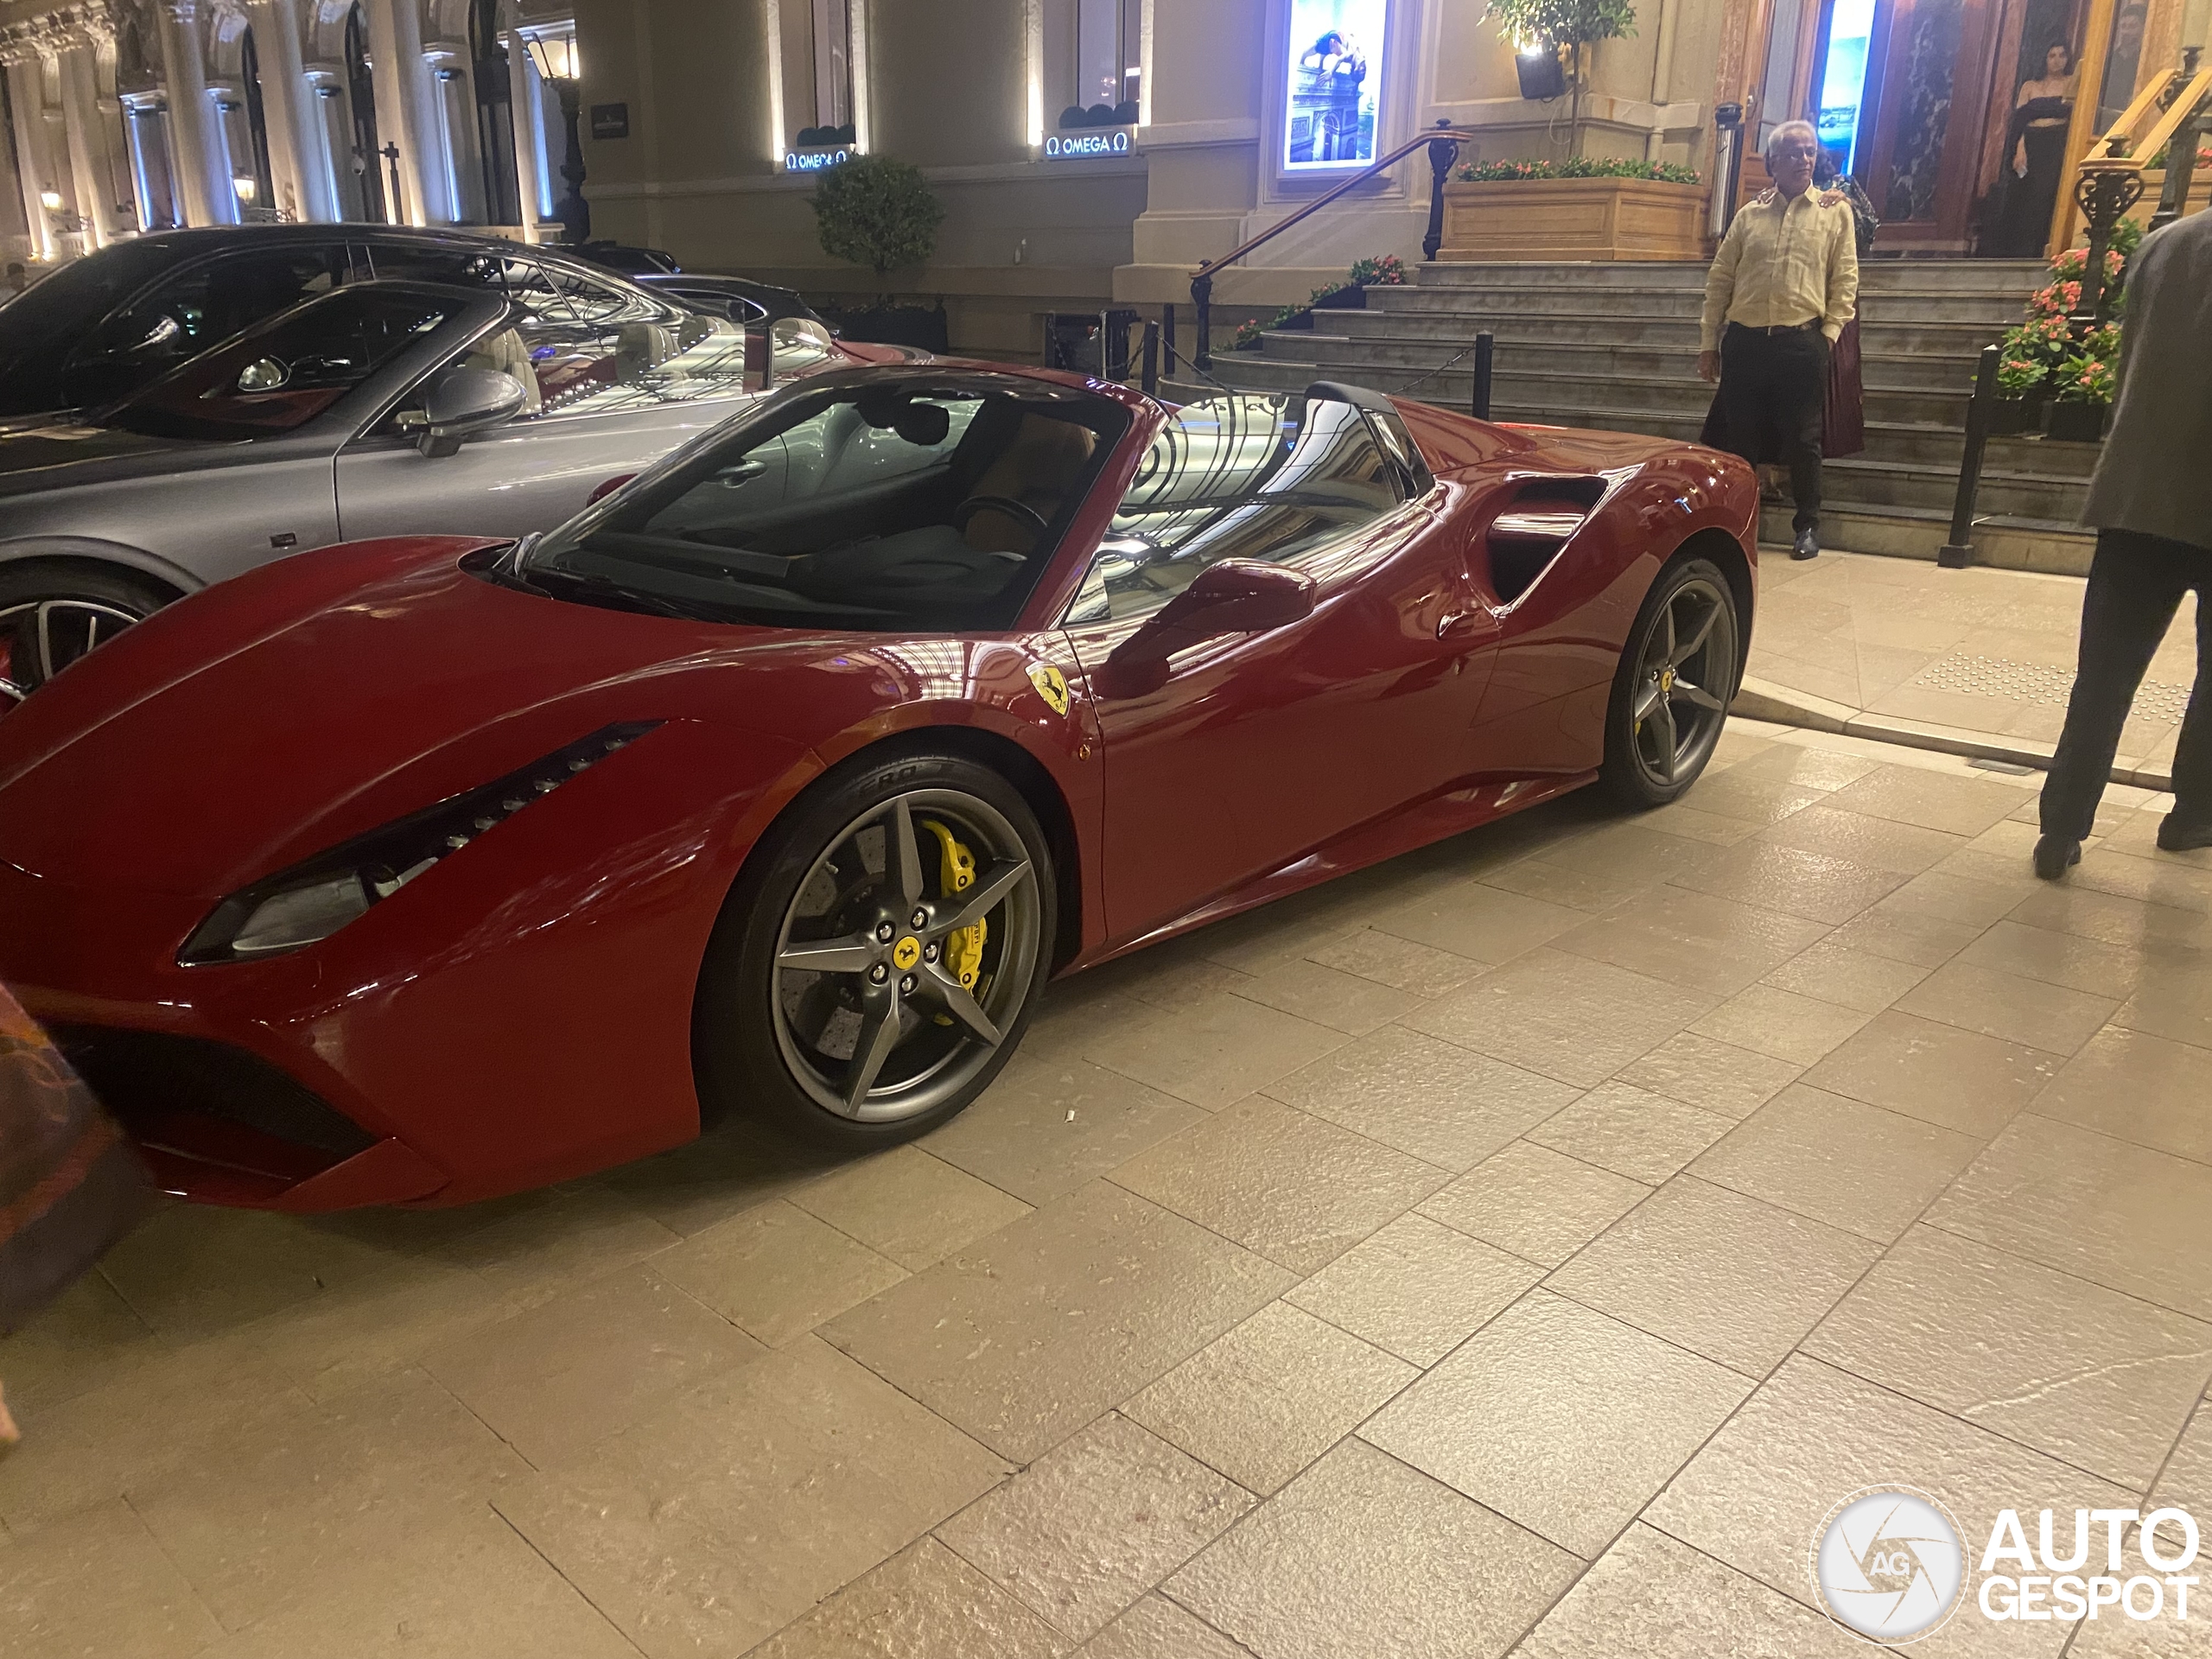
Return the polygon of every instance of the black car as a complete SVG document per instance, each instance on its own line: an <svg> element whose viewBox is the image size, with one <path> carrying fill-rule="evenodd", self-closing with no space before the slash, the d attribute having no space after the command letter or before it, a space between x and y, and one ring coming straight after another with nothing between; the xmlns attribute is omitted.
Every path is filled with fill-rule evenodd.
<svg viewBox="0 0 2212 1659"><path fill-rule="evenodd" d="M297 225L180 230L123 241L70 264L0 307L0 423L43 424L120 399L215 344L320 292L359 280L397 279L502 292L555 330L568 318L587 331L595 319L617 313L677 324L689 314L727 315L724 304L694 307L675 290L651 291L560 248L531 246L467 232L359 225Z"/></svg>
<svg viewBox="0 0 2212 1659"><path fill-rule="evenodd" d="M727 317L741 324L772 322L793 317L828 326L795 290L740 277L687 272L640 273L634 280L651 291L674 296L694 309Z"/></svg>
<svg viewBox="0 0 2212 1659"><path fill-rule="evenodd" d="M657 273L677 273L683 269L672 255L662 250L632 246L608 240L598 240L563 245L567 250L594 264L634 276Z"/></svg>

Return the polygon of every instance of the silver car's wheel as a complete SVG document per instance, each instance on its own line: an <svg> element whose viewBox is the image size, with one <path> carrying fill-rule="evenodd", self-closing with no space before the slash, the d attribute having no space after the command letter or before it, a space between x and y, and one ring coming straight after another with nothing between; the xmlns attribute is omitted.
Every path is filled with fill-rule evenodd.
<svg viewBox="0 0 2212 1659"><path fill-rule="evenodd" d="M0 712L18 702L72 663L142 618L119 605L91 599L62 597L0 604Z"/></svg>

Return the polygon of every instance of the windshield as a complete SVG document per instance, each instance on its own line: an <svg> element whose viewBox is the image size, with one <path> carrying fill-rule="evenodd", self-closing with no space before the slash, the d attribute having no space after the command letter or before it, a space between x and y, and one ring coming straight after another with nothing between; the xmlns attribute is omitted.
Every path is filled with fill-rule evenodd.
<svg viewBox="0 0 2212 1659"><path fill-rule="evenodd" d="M214 441L249 438L295 429L359 385L414 341L439 327L454 312L451 304L418 294L365 285L345 289L267 321L227 346L198 357L111 412L102 423L150 435Z"/></svg>
<svg viewBox="0 0 2212 1659"><path fill-rule="evenodd" d="M1128 416L1117 403L1096 395L1006 373L870 377L792 388L533 545L518 574L550 591L599 598L617 590L698 614L779 625L878 630L961 630L1007 627L1037 582Z"/></svg>
<svg viewBox="0 0 2212 1659"><path fill-rule="evenodd" d="M69 263L0 306L0 414L16 414L58 408L65 402L60 373L62 356L115 306L179 257L175 249L164 244L125 241Z"/></svg>

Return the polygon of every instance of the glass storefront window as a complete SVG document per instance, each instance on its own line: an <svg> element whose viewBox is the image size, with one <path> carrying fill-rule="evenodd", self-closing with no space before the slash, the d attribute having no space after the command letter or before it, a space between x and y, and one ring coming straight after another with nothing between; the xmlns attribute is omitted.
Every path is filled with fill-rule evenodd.
<svg viewBox="0 0 2212 1659"><path fill-rule="evenodd" d="M1835 158L1840 171L1854 171L1875 0L1835 0L1828 18L1824 72L1818 92L1816 122L1820 143Z"/></svg>
<svg viewBox="0 0 2212 1659"><path fill-rule="evenodd" d="M1377 153L1376 130L1388 14L1388 0L1290 0L1284 165L1294 172L1372 162Z"/></svg>

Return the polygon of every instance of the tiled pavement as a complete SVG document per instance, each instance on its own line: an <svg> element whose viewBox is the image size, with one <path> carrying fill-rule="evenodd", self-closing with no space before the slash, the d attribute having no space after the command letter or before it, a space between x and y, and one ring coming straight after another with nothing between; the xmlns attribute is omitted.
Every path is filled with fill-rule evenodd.
<svg viewBox="0 0 2212 1659"><path fill-rule="evenodd" d="M0 1471L0 1647L15 1659L345 1659L770 1656L774 1659L1390 1659L1395 1656L1819 1659L1853 1649L1808 1603L1807 1541L1832 1502L1872 1480L1915 1479L1963 1510L2212 1500L2212 859L2153 855L2157 799L2119 791L2075 878L2053 889L2025 876L2031 781L1979 775L1950 758L1738 725L1714 772L1683 804L1630 822L1573 799L1115 966L1058 989L1002 1083L924 1144L830 1169L735 1135L565 1188L461 1212L296 1219L180 1208L156 1217L0 1357L29 1438ZM1929 1653L2204 1655L2107 1619L2105 1629L1955 1624Z"/></svg>
<svg viewBox="0 0 2212 1659"><path fill-rule="evenodd" d="M1792 563L1777 553L1762 560L1760 608L1748 673L1758 682L1872 715L2007 740L2019 748L2048 753L2060 733L2075 661L2084 583L2077 577L1980 568L1951 571L1916 560L1831 552L1809 563ZM2152 666L2122 738L2120 767L2168 772L2196 670L2194 601L2186 599Z"/></svg>

